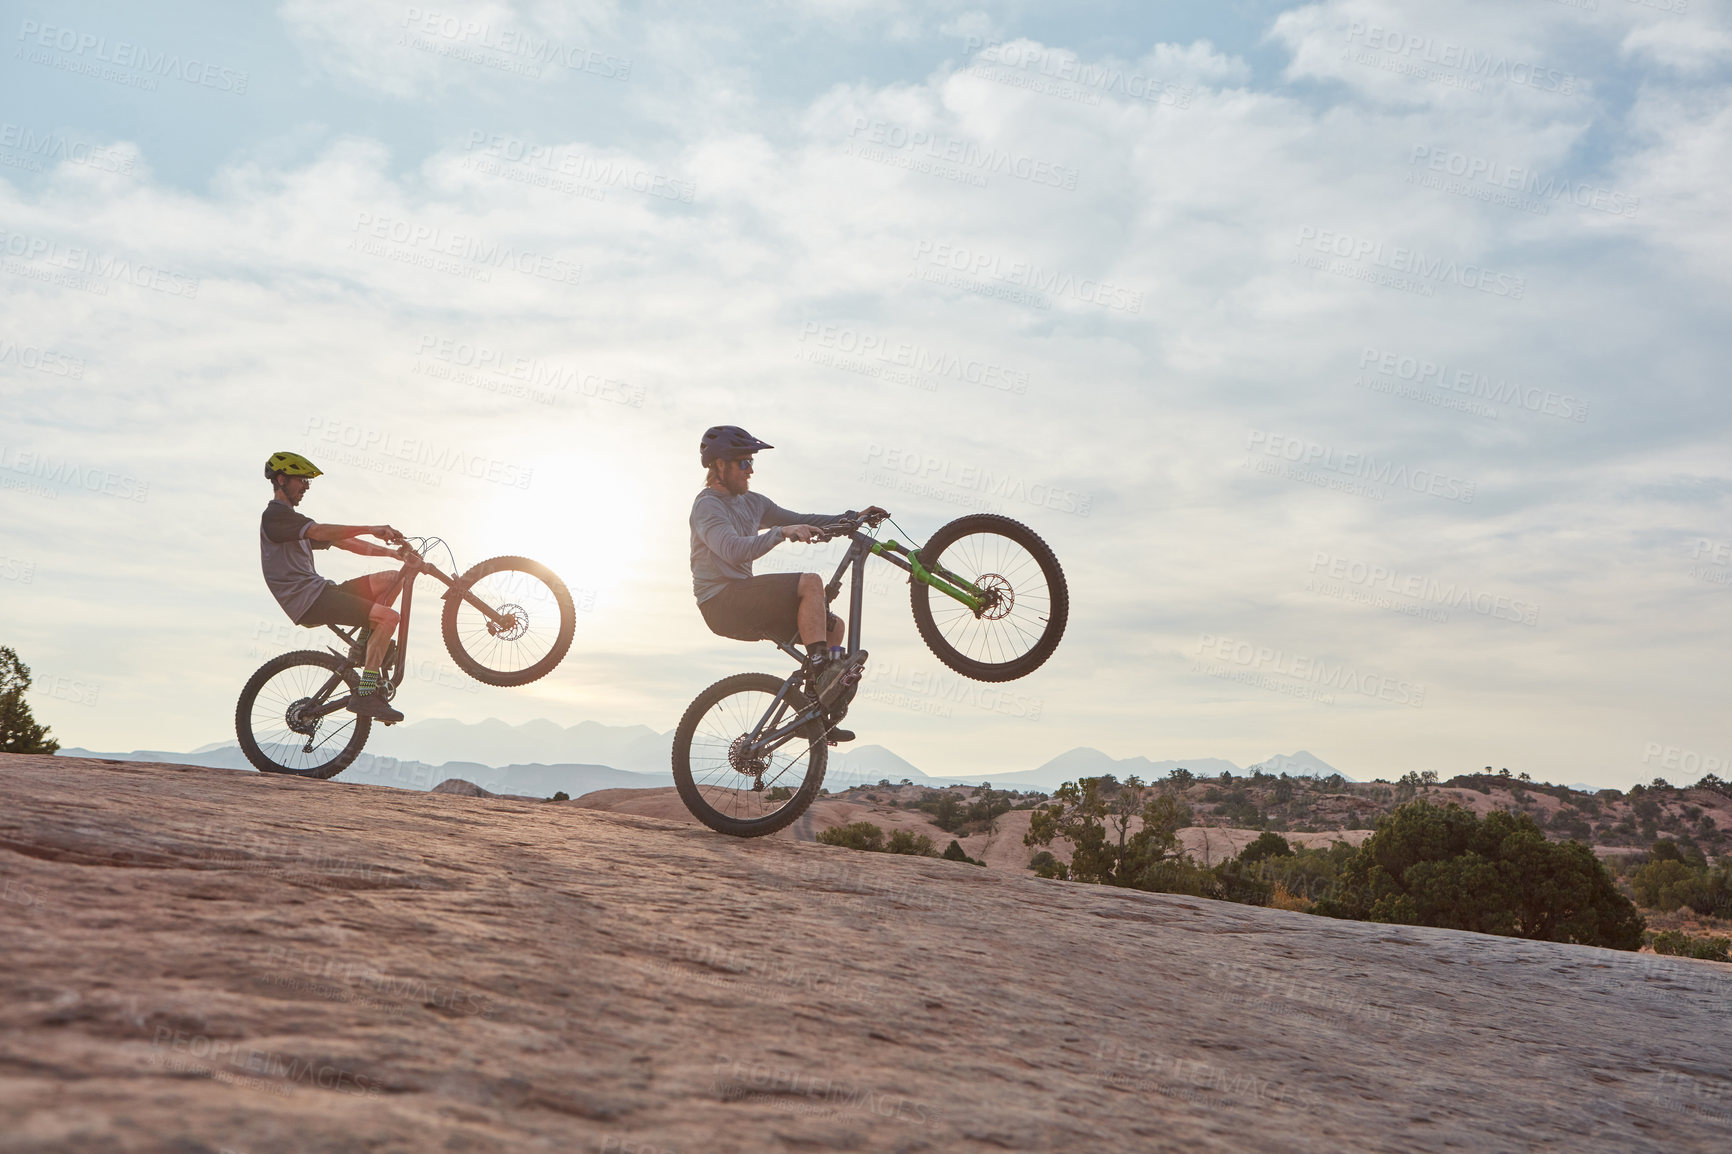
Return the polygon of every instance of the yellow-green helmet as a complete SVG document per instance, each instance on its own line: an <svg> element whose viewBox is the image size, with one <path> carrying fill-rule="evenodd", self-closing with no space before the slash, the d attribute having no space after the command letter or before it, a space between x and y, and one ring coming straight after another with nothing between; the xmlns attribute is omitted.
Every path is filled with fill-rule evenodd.
<svg viewBox="0 0 1732 1154"><path fill-rule="evenodd" d="M322 475L322 471L304 457L294 452L283 451L272 454L265 466L265 478L274 481L279 474L290 476L302 476L310 479Z"/></svg>

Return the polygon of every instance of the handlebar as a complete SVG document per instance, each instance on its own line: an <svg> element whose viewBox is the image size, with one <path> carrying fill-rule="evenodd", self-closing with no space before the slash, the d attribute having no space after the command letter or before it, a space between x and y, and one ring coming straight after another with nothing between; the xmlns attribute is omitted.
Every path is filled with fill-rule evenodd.
<svg viewBox="0 0 1732 1154"><path fill-rule="evenodd" d="M858 511L848 510L840 517L825 525L816 527L817 531L812 540L816 542L828 541L834 538L851 534L864 526L874 528L891 515L887 512L879 511L866 516Z"/></svg>

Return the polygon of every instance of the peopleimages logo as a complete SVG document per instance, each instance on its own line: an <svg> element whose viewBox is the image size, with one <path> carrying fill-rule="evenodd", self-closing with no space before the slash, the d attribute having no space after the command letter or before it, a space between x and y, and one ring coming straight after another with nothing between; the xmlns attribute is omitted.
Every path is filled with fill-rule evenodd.
<svg viewBox="0 0 1732 1154"><path fill-rule="evenodd" d="M566 259L481 239L472 235L445 231L439 227L404 219L387 217L359 211L353 229L363 239L372 239L396 245L406 252L424 253L428 258L449 257L468 263L476 271L492 268L507 268L522 274L569 285L581 284L583 266ZM361 247L351 240L351 248Z"/></svg>
<svg viewBox="0 0 1732 1154"><path fill-rule="evenodd" d="M163 51L152 53L149 49L123 40L110 43L108 38L62 26L48 25L26 19L21 22L18 40L77 58L74 64L89 61L144 73L148 76L178 79L190 84L238 94L246 94L249 78L246 72ZM75 67L71 71L84 71L88 69Z"/></svg>
<svg viewBox="0 0 1732 1154"><path fill-rule="evenodd" d="M1567 95L1575 93L1576 77L1521 60L1484 52L1451 42L1354 21L1349 24L1346 37L1349 44L1360 43L1366 48L1380 51L1391 61L1438 66L1477 80L1497 80Z"/></svg>
<svg viewBox="0 0 1732 1154"><path fill-rule="evenodd" d="M1375 266L1427 281L1445 282L1512 300L1524 299L1526 285L1524 277L1496 272L1479 265L1440 258L1431 259L1416 250L1398 246L1386 251L1384 242L1304 225L1294 243L1302 248L1308 245L1317 252L1355 261L1368 261Z"/></svg>
<svg viewBox="0 0 1732 1154"><path fill-rule="evenodd" d="M1200 655L1240 666L1247 670L1287 678L1318 687L1352 693L1417 708L1424 705L1425 687L1421 684L1386 675L1361 671L1343 662L1330 662L1244 641L1205 633L1201 636L1196 652Z"/></svg>
<svg viewBox="0 0 1732 1154"><path fill-rule="evenodd" d="M809 342L820 348L879 362L926 376L948 378L1019 395L1026 394L1029 378L1027 372L972 358L965 359L952 353L909 342L900 342L872 333L841 326L808 322L803 325L800 340L803 344Z"/></svg>
<svg viewBox="0 0 1732 1154"><path fill-rule="evenodd" d="M1155 104L1189 107L1196 91L1191 86L1183 86L1138 72L1085 63L1073 53L1038 46L1026 41L1005 42L970 34L964 41L965 53L978 55L971 73L1006 82L1006 78L993 75L982 68L982 64L996 64L1022 71L1033 70L1043 77L1084 89L1094 89L1087 103L1099 104L1101 92Z"/></svg>
<svg viewBox="0 0 1732 1154"><path fill-rule="evenodd" d="M924 154L926 159L954 165L972 175L1001 175L1067 190L1075 190L1079 173L1076 168L1019 153L1015 153L890 122L859 116L854 119L849 138L860 144L879 146L896 154ZM880 159L868 154L867 159Z"/></svg>
<svg viewBox="0 0 1732 1154"><path fill-rule="evenodd" d="M74 380L82 378L86 365L82 358L31 345L20 345L16 342L0 339L0 364L12 363L24 368L56 376L63 376Z"/></svg>
<svg viewBox="0 0 1732 1154"><path fill-rule="evenodd" d="M1430 577L1403 573L1383 565L1332 555L1326 552L1314 552L1310 573L1369 591L1380 591L1450 608L1466 608L1479 615L1529 625L1537 625L1537 604L1482 590L1476 594L1468 584L1444 583Z"/></svg>
<svg viewBox="0 0 1732 1154"><path fill-rule="evenodd" d="M1048 484L1026 483L1020 478L981 467L915 451L886 446L873 442L865 449L864 462L869 469L880 469L892 475L898 474L922 485L942 485L1082 516L1089 516L1093 496Z"/></svg>
<svg viewBox="0 0 1732 1154"><path fill-rule="evenodd" d="M1041 296L1068 298L1100 307L1133 313L1141 313L1144 293L1135 292L1090 278L1083 278L1023 261L1007 262L997 256L950 244L922 240L917 242L914 259L917 264L927 264L939 269L1032 292Z"/></svg>
<svg viewBox="0 0 1732 1154"><path fill-rule="evenodd" d="M1641 199L1598 186L1537 173L1531 168L1515 166L1438 147L1414 145L1409 163L1410 167L1454 177L1469 185L1485 185L1487 192L1500 191L1532 197L1537 201L1565 200L1579 207L1589 208L1612 215L1635 216ZM1410 170L1406 181L1413 184L1421 173ZM1549 210L1549 205L1538 204L1542 216ZM1527 207L1517 202L1512 207ZM1458 190L1439 185L1447 191ZM1477 199L1487 199L1471 193Z"/></svg>
<svg viewBox="0 0 1732 1154"><path fill-rule="evenodd" d="M1668 745L1657 741L1649 741L1644 744L1643 765L1657 764L1659 768L1694 775L1698 773L1719 775L1732 765L1732 754L1722 755L1705 755L1695 750Z"/></svg>
<svg viewBox="0 0 1732 1154"><path fill-rule="evenodd" d="M446 40L445 46L431 40L426 46L438 54L464 58L478 50L494 53L534 69L533 75L538 76L540 65L556 64L572 71L585 72L607 80L628 81L634 62L580 46L567 44L553 37L408 6L403 23L409 33ZM422 48L422 43L411 43L412 47Z"/></svg>
<svg viewBox="0 0 1732 1154"><path fill-rule="evenodd" d="M390 432L358 426L346 421L313 417L306 420L304 434L307 440L376 457L386 462L399 462L408 468L422 467L430 471L436 485L448 472L528 490L533 476L532 469L422 439L400 437Z"/></svg>
<svg viewBox="0 0 1732 1154"><path fill-rule="evenodd" d="M74 287L91 287L106 296L106 282L122 282L187 299L196 299L201 281L184 273L146 264L134 264L131 260L79 247L66 245L46 237L0 229L0 252L23 261L38 262L71 275L94 278Z"/></svg>
<svg viewBox="0 0 1732 1154"><path fill-rule="evenodd" d="M1282 459L1304 470L1317 470L1448 500L1472 503L1477 483L1433 470L1416 469L1368 454L1341 450L1302 438L1254 429L1247 432L1247 450L1252 453Z"/></svg>
<svg viewBox="0 0 1732 1154"><path fill-rule="evenodd" d="M622 187L655 198L691 203L695 195L695 183L632 167L617 160L604 160L571 150L536 144L502 134L471 130L464 149L472 153L478 151L503 163L578 182L585 186Z"/></svg>
<svg viewBox="0 0 1732 1154"><path fill-rule="evenodd" d="M1467 368L1452 368L1444 363L1412 355L1364 346L1359 364L1360 369L1372 368L1380 375L1456 393L1466 397L1519 407L1530 412L1576 422L1585 422L1589 411L1589 401L1535 386L1525 386L1507 379L1494 379L1490 375Z"/></svg>
<svg viewBox="0 0 1732 1154"><path fill-rule="evenodd" d="M99 170L128 175L132 173L135 157L129 152L51 133L38 133L27 127L8 122L0 124L0 148L22 153L29 157L50 160L63 159L71 163ZM30 170L41 171L40 165L33 165Z"/></svg>

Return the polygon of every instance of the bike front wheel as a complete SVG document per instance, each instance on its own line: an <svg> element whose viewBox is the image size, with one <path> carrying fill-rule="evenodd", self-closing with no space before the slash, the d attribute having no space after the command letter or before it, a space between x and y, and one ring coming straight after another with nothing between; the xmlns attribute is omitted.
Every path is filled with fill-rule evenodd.
<svg viewBox="0 0 1732 1154"><path fill-rule="evenodd" d="M559 664L571 645L575 629L575 612L571 594L562 581L545 566L524 557L504 556L481 562L462 575L445 596L443 635L448 652L460 669L483 683L496 686L519 686L542 678Z"/></svg>
<svg viewBox="0 0 1732 1154"><path fill-rule="evenodd" d="M236 731L241 749L251 764L261 772L283 773L318 779L332 778L353 763L368 739L371 719L331 705L346 700L358 687L358 676L345 661L333 654L314 651L296 651L280 655L259 668L244 686L236 708Z"/></svg>
<svg viewBox="0 0 1732 1154"><path fill-rule="evenodd" d="M933 653L950 669L975 680L997 682L1019 679L1042 665L1057 647L1068 621L1068 587L1053 550L1034 531L1014 520L990 513L961 517L941 527L917 553L924 569L952 583L964 583L979 591L982 607L974 608L917 579L911 583L911 607L919 633Z"/></svg>
<svg viewBox="0 0 1732 1154"><path fill-rule="evenodd" d="M796 689L777 705L784 681L768 674L750 673L730 676L709 687L690 704L674 733L672 770L680 797L694 817L716 832L741 837L763 836L785 828L803 814L817 796L824 777L828 746L821 736L797 735L776 750L753 756L743 748L754 729L767 734L787 724L810 706L808 696ZM821 728L822 720L806 724Z"/></svg>

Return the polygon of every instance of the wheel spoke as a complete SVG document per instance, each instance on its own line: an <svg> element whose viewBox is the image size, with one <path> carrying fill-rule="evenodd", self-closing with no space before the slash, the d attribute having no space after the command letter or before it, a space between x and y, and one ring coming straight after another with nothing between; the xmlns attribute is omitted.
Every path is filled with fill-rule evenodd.
<svg viewBox="0 0 1732 1154"><path fill-rule="evenodd" d="M984 528L963 534L943 545L927 564L951 572L988 594L988 603L979 615L934 589L922 589L926 625L932 630L929 640L968 661L984 666L1007 667L1019 662L1043 643L1052 627L1054 590L1049 583L1059 575L1048 573L1041 556L1007 533Z"/></svg>
<svg viewBox="0 0 1732 1154"><path fill-rule="evenodd" d="M565 627L564 608L557 592L541 576L518 568L505 568L481 576L466 591L496 613L514 615L517 624L502 633L489 615L465 599L456 602L453 632L461 649L476 664L493 673L506 676L519 673L541 664L559 643Z"/></svg>
<svg viewBox="0 0 1732 1154"><path fill-rule="evenodd" d="M770 822L799 795L811 772L812 745L797 738L775 751L754 758L742 751L747 737L763 721L763 733L773 732L793 718L797 705L785 699L771 712L776 694L751 687L730 694L711 705L697 721L686 750L687 767L701 805L722 818L745 823Z"/></svg>
<svg viewBox="0 0 1732 1154"><path fill-rule="evenodd" d="M274 768L291 772L317 774L339 760L351 759L363 739L355 715L339 710L315 718L307 715L347 688L345 677L322 656L309 653L275 671L253 690L250 704L242 702L250 738L257 750Z"/></svg>

